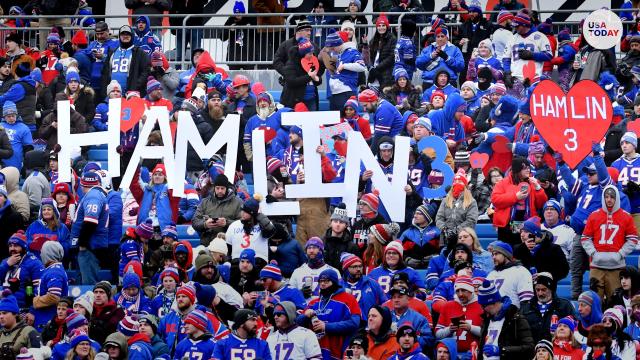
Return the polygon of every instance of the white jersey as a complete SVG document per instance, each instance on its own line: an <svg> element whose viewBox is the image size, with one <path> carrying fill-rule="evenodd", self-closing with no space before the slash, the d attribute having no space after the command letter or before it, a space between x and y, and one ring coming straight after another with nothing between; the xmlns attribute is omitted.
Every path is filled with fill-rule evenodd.
<svg viewBox="0 0 640 360"><path fill-rule="evenodd" d="M254 250L257 256L268 262L268 240L262 236L260 226L256 224L252 230L250 235L245 234L243 225L240 220L235 220L228 228L226 232L226 241L232 248L232 253L231 255L232 259L238 259L242 251L247 248L250 248Z"/></svg>
<svg viewBox="0 0 640 360"><path fill-rule="evenodd" d="M318 277L324 270L331 269L335 270L338 274L338 277L341 278L340 271L327 264L317 269L313 269L309 267L307 263L306 263L295 269L289 281L289 285L302 291L303 286L305 285L305 281L310 281L306 279L311 279L311 286L313 290L313 295L318 295Z"/></svg>
<svg viewBox="0 0 640 360"><path fill-rule="evenodd" d="M521 302L529 300L534 296L532 278L531 273L524 267L520 265L515 265L499 271L498 270L494 270L489 273L487 277L488 280L494 281L496 287L502 296L508 296L511 300L513 305L519 308Z"/></svg>
<svg viewBox="0 0 640 360"><path fill-rule="evenodd" d="M513 33L505 28L500 28L496 30L490 37L492 42L493 52L494 56L500 61L502 61L507 44L513 37Z"/></svg>
<svg viewBox="0 0 640 360"><path fill-rule="evenodd" d="M232 287L229 284L225 283L222 280L218 282L211 285L215 288L217 295L228 304L236 307L240 309L243 308L244 304L242 296Z"/></svg>
<svg viewBox="0 0 640 360"><path fill-rule="evenodd" d="M546 36L540 32L534 31L525 38L516 33L507 44L504 51L503 58L511 58L510 68L512 76L521 80L524 80L525 70L525 66L531 62L535 65L535 77L541 77L543 66L543 62L539 62L531 60L520 60L518 52L520 50L528 50L533 53L538 52L549 52L551 55L551 49L550 44Z"/></svg>
<svg viewBox="0 0 640 360"><path fill-rule="evenodd" d="M554 237L553 243L560 246L569 262L570 255L572 248L574 239L576 235L575 231L569 225L565 224L558 225L554 227L549 229L543 223L540 229L550 231Z"/></svg>
<svg viewBox="0 0 640 360"><path fill-rule="evenodd" d="M273 360L295 360L318 359L322 359L321 349L316 334L312 331L303 327L296 326L291 330L283 333L279 331L272 331L267 338L267 341L271 354Z"/></svg>

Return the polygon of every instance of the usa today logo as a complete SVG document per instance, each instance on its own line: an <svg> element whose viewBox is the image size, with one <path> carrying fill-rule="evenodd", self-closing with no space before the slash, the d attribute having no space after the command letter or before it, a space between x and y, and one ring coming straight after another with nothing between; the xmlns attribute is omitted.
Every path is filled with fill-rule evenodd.
<svg viewBox="0 0 640 360"><path fill-rule="evenodd" d="M620 42L623 28L621 19L614 13L607 9L599 9L589 14L585 20L582 29L583 34L587 42L596 49L609 49L615 46Z"/></svg>

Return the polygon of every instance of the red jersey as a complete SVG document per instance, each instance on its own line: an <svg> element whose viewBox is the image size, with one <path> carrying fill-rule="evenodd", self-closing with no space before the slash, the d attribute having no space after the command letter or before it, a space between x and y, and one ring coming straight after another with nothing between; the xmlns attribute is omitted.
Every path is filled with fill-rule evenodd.
<svg viewBox="0 0 640 360"><path fill-rule="evenodd" d="M591 238L594 247L597 252L616 252L620 251L628 240L633 241L634 246L638 239L637 232L632 216L624 210L619 209L609 215L603 209L599 209L588 217L586 225L583 234L583 245L586 238Z"/></svg>
<svg viewBox="0 0 640 360"><path fill-rule="evenodd" d="M452 318L461 318L460 322L465 322L469 323L473 326L482 326L483 320L481 316L483 314L483 310L479 303L475 301L465 306L454 300L450 300L444 305L441 311L436 328L436 332L440 329L446 328L450 326ZM471 332L466 330L458 329L456 333L458 351L461 352L469 351L471 347L471 343L474 342L480 343L480 338L471 334Z"/></svg>
<svg viewBox="0 0 640 360"><path fill-rule="evenodd" d="M58 71L54 69L58 61L58 57L53 51L49 50L45 50L42 54L42 58L46 58L47 62L42 69L42 77L45 84L49 85L53 79L55 79L58 75Z"/></svg>

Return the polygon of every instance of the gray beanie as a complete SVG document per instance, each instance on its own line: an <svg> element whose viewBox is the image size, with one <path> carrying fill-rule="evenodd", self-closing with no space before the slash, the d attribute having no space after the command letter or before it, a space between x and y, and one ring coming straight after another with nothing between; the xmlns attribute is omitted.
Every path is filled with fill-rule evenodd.
<svg viewBox="0 0 640 360"><path fill-rule="evenodd" d="M346 206L344 203L340 203L335 208L331 216L330 220L336 220L340 221L349 225L350 223L350 218L347 213Z"/></svg>
<svg viewBox="0 0 640 360"><path fill-rule="evenodd" d="M275 306L274 310L274 314L279 313L284 313L287 317L290 324L294 324L296 320L296 307L294 303L290 301L282 301Z"/></svg>
<svg viewBox="0 0 640 360"><path fill-rule="evenodd" d="M42 262L45 266L50 262L62 262L64 255L64 250L62 246L59 242L55 241L46 241L42 247L41 252L41 258Z"/></svg>

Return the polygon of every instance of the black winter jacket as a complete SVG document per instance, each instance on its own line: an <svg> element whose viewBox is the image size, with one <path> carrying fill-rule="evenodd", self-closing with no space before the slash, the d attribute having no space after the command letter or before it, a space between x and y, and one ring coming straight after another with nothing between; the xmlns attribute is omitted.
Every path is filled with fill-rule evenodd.
<svg viewBox="0 0 640 360"><path fill-rule="evenodd" d="M307 74L301 64L302 57L298 54L297 46L290 48L288 59L283 69L283 73L282 73L285 85L284 84L280 100L280 103L289 108L293 108L295 104L304 100L305 92L307 84L312 81L311 77ZM318 105L318 100L319 100L317 87L322 83L322 76L325 70L323 63L320 61L318 72L319 81L313 81L315 88L315 93L316 105Z"/></svg>
<svg viewBox="0 0 640 360"><path fill-rule="evenodd" d="M570 315L576 317L576 312L571 302L565 299L559 298L554 294L551 305L547 310L543 316L541 315L536 297L521 304L520 314L525 318L529 324L534 341L536 343L543 339L552 340L551 332L550 329L552 316L557 315L559 320L560 319Z"/></svg>
<svg viewBox="0 0 640 360"><path fill-rule="evenodd" d="M370 43L370 65L371 63L373 68L369 69L368 82L371 83L378 79L381 88L394 85L393 69L395 61L395 56L394 54L396 42L396 38L389 29L382 35L376 32L376 33ZM379 50L378 64L374 67L376 56Z"/></svg>
<svg viewBox="0 0 640 360"><path fill-rule="evenodd" d="M506 311L505 318L498 340L498 345L500 349L500 360L521 360L533 358L534 342L529 325L526 319L518 313L518 308L514 305L510 305ZM484 347L487 336L490 319L483 313L483 324L480 339L479 350ZM484 360L482 351L478 351L478 360Z"/></svg>
<svg viewBox="0 0 640 360"><path fill-rule="evenodd" d="M358 252L358 248L356 244L351 241L351 234L347 228L341 237L336 237L332 236L331 228L328 228L323 239L325 246L325 251L324 258L326 263L337 269L341 269L340 255L344 252L355 254Z"/></svg>
<svg viewBox="0 0 640 360"><path fill-rule="evenodd" d="M141 97L146 96L146 86L150 69L150 62L149 57L143 50L134 45L127 80L127 91L138 91ZM102 77L103 81L101 91L99 98L102 99L107 97L106 90L108 85L111 81L111 57L116 49L110 49L106 58L102 71Z"/></svg>
<svg viewBox="0 0 640 360"><path fill-rule="evenodd" d="M525 268L530 269L531 267L535 267L538 273L545 272L551 273L554 280L558 281L565 278L569 272L569 265L566 257L560 246L552 243L553 236L551 234L551 237L542 241L539 248L534 255L529 250L524 243L518 244L514 250L514 258L520 260ZM551 232L545 231L543 234Z"/></svg>

